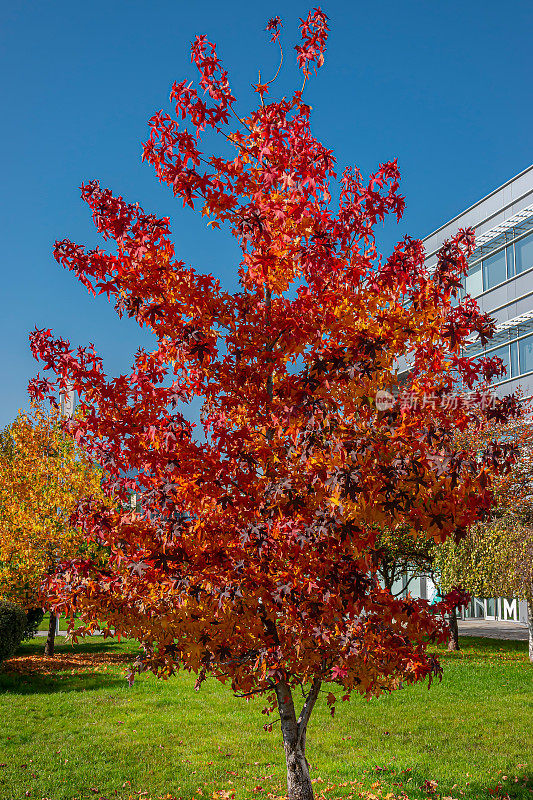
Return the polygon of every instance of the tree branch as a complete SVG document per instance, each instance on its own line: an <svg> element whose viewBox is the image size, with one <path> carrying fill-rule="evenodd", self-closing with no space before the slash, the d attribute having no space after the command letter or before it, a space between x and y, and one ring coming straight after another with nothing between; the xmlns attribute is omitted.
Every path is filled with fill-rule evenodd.
<svg viewBox="0 0 533 800"><path fill-rule="evenodd" d="M298 744L304 739L309 719L319 694L322 681L317 675L313 681L310 692L307 697L297 722L297 730Z"/></svg>

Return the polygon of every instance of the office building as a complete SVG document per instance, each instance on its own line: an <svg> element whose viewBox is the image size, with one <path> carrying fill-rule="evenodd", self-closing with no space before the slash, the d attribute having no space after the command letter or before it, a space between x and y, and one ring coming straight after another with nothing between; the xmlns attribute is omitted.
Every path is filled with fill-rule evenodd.
<svg viewBox="0 0 533 800"><path fill-rule="evenodd" d="M496 323L495 337L483 348L478 344L468 348L467 353L473 355L484 351L487 355L501 358L508 372L493 385L498 396L514 392L520 385L526 398L533 397L533 165L437 229L423 240L426 251L426 264L430 269L436 262L436 254L442 243L461 228L474 227L476 235L476 248L469 261L469 272L465 281L465 291L476 299L482 311L489 313Z"/></svg>
<svg viewBox="0 0 533 800"><path fill-rule="evenodd" d="M496 323L496 331L492 340L484 347L475 342L466 351L468 355L484 354L501 358L507 370L506 374L493 383L495 393L500 396L512 393L521 387L525 399L533 398L533 164L423 239L426 252L426 266L430 269L436 265L438 251L444 242L462 228L473 227L476 235L476 248L469 260L469 270L463 290L476 299L482 311L489 313ZM464 613L465 617L493 620L527 621L526 601L519 601L515 598L474 598ZM417 578L409 588L413 595L430 598L434 588L429 578Z"/></svg>

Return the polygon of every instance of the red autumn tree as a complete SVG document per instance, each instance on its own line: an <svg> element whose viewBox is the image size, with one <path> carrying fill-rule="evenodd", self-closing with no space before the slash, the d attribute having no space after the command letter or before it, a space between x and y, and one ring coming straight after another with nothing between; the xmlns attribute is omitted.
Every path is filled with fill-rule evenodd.
<svg viewBox="0 0 533 800"><path fill-rule="evenodd" d="M152 331L158 342L153 352L138 351L131 374L109 379L93 346L76 350L44 329L31 333L32 350L56 379L34 378L31 393L41 398L70 381L81 398L81 418L69 424L77 439L104 468L107 491L125 499L132 490L141 496L140 510L109 510L95 503L81 507L77 518L89 537L110 548L110 563L101 571L88 560L65 563L53 586L58 611L79 611L90 630L104 618L117 633L137 638L145 648L137 670L149 668L165 678L181 667L198 673L197 686L209 675L229 684L238 695L264 694L280 713L290 800L309 800L313 795L305 753L307 725L323 682L336 682L343 700L355 691L371 697L439 672L426 644L446 635L442 617L429 612L426 601L395 598L376 579L375 539L384 526L442 540L482 518L492 505L491 477L508 459L506 448L489 445L481 453L454 448L452 433L469 425L474 410L441 401L460 376L470 386L499 372L496 360L463 357L461 346L473 333L486 340L494 328L471 299L452 307L473 243L473 233L463 231L441 248L435 273L425 271L422 244L406 237L385 260L375 251L374 228L389 212L400 218L404 205L396 162L385 163L365 182L357 169L345 169L337 185L334 155L311 135L310 110L298 89L291 98L265 103L269 83L258 84L259 108L241 117L213 45L200 36L191 46L203 96L187 80L173 86L174 115L161 111L153 117L143 156L180 201L207 216L212 226L227 228L240 245L239 291L229 294L213 276L200 273L176 258L167 218L159 219L92 182L81 188L98 230L114 247L89 251L67 240L57 242L54 256L94 293L108 294L120 315L127 314ZM328 27L325 13L316 8L302 24L297 56L304 83L323 62ZM375 408L376 392L397 388L396 358L408 354L414 365L408 389L421 401L409 407ZM182 413L193 397L202 397L201 437ZM482 413L502 420L514 411L514 399L507 398ZM221 136L221 154L211 155L201 150L204 132ZM305 686L305 700L298 714L293 701L293 689ZM274 42L279 40L280 20L267 24ZM333 708L337 697L328 691L325 700Z"/></svg>
<svg viewBox="0 0 533 800"><path fill-rule="evenodd" d="M469 450L483 449L493 442L504 442L512 445L518 455L509 470L497 476L493 483L493 487L498 513L505 513L527 515L527 511L531 506L533 483L533 409L530 401L524 400L522 391L518 390L515 397L520 403L520 413L515 415L508 421L488 420L481 418L475 420L474 424L465 430L457 432L455 440L457 448Z"/></svg>

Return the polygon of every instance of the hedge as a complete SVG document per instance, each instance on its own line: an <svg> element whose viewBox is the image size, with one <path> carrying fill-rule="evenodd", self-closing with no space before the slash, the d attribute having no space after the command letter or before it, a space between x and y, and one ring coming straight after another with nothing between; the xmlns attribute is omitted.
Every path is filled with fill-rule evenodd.
<svg viewBox="0 0 533 800"><path fill-rule="evenodd" d="M36 636L40 625L44 617L44 610L40 608L35 608L27 611L26 616L26 626L23 638L25 640L31 640Z"/></svg>
<svg viewBox="0 0 533 800"><path fill-rule="evenodd" d="M14 654L21 644L26 630L27 622L27 615L21 608L14 604L6 601L0 601L0 663L4 660L9 658Z"/></svg>

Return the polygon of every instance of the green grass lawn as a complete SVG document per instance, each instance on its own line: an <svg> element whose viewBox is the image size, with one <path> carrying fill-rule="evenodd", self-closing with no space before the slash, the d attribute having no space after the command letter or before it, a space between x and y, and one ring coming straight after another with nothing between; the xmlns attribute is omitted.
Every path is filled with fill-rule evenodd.
<svg viewBox="0 0 533 800"><path fill-rule="evenodd" d="M17 659L5 663L0 678L0 800L26 798L54 800L189 798L277 798L284 795L285 778L279 728L270 733L263 730L262 701L235 699L229 689L215 682L206 682L198 693L193 690L194 679L186 673L165 682L143 674L130 689L123 677L127 662L136 649L135 642L119 643L94 637L75 647L58 638L57 659L41 660L44 637L24 645ZM533 752L532 729L533 670L526 658L527 643L463 638L461 654L442 654L444 678L441 684L413 686L369 702L359 698L339 705L333 720L320 700L308 732L308 756L318 798L385 797L389 791L396 798L456 798L460 800L499 798L531 798L533 783L527 757ZM420 789L424 782L438 781L433 793Z"/></svg>
<svg viewBox="0 0 533 800"><path fill-rule="evenodd" d="M39 631L48 631L49 623L49 614L48 612L44 615L43 619L39 625L38 628ZM60 617L59 626L60 630L67 630L67 625L66 621L64 617Z"/></svg>
<svg viewBox="0 0 533 800"><path fill-rule="evenodd" d="M49 614L47 611L44 615L43 619L39 625L38 628L39 631L48 631L49 625ZM66 631L68 627L68 623L66 617L60 615L59 622L59 631ZM81 624L81 622L77 622L76 627Z"/></svg>

